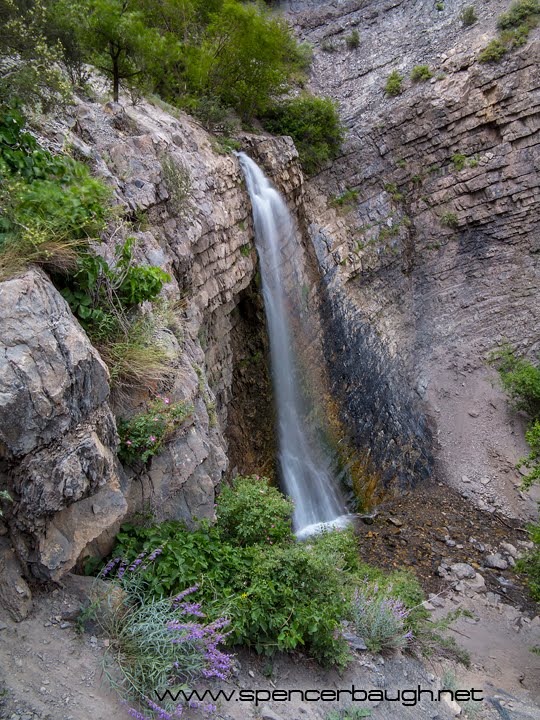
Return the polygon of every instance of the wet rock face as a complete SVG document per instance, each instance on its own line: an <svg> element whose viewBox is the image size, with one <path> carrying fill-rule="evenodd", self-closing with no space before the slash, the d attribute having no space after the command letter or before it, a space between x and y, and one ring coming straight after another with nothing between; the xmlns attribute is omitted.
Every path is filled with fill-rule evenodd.
<svg viewBox="0 0 540 720"><path fill-rule="evenodd" d="M0 326L3 346L0 361L0 434L5 473L2 484L8 486L14 501L10 508L10 527L20 557L29 564L35 577L56 578L71 568L85 545L99 535L103 527L115 522L125 514L127 506L119 487L115 453L117 441L115 422L107 401L109 393L108 370L71 313L65 301L41 271L30 271L20 277L0 284ZM109 500L98 509L96 498L92 501L94 509L82 523L73 520L81 515L81 503L96 494L106 494ZM64 515L60 523L58 513Z"/></svg>
<svg viewBox="0 0 540 720"><path fill-rule="evenodd" d="M504 395L496 388L496 373L486 365L488 354L505 340L533 358L540 346L536 330L540 319L538 230L540 226L538 80L540 32L533 29L525 46L510 52L497 65L477 63L478 52L497 34L497 16L507 10L508 2L473 3L479 22L465 28L459 16L462 6L446 3L442 12L431 2L353 2L310 3L288 2L299 35L316 46L311 81L313 89L336 99L349 132L342 157L305 186L305 208L323 279L340 289L344 313L328 309L337 329L337 317L348 318L349 330L342 332L343 348L356 327L367 325L376 335L379 361L372 367L387 368L394 378L388 385L413 388L413 415L419 418L421 399L438 435L437 459L448 478L458 487L464 474L479 484L484 476L492 477L505 512L523 501L515 490L520 481L513 468L518 458L526 454L520 420L510 415ZM387 77L394 68L404 77L402 94L392 98L383 93ZM359 193L351 208L334 209L327 199L352 188ZM352 370L347 393L351 396L366 390L365 372ZM414 84L409 77L415 65L429 65L434 78ZM360 33L360 47L348 50L345 40L354 28ZM333 340L330 326L330 348L339 345L339 331Z"/></svg>

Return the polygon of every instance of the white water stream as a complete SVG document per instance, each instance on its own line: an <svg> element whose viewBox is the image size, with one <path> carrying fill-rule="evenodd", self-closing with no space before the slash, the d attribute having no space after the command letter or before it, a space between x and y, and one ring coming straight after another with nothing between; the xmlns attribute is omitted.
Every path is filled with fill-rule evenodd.
<svg viewBox="0 0 540 720"><path fill-rule="evenodd" d="M284 488L295 504L293 523L296 536L301 539L329 527L342 526L348 523L349 517L340 495L332 469L332 463L305 425L304 405L300 391L294 339L289 316L289 299L285 290L284 265L287 261L283 252L289 242L298 242L293 222L285 202L253 160L243 153L238 153L239 159L245 175L253 210L257 251L259 256L263 295L270 343L272 375L278 426L278 457Z"/></svg>

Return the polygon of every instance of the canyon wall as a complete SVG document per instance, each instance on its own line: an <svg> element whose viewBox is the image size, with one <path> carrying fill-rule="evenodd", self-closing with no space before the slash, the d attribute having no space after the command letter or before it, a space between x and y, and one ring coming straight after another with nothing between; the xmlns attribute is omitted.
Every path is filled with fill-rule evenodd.
<svg viewBox="0 0 540 720"><path fill-rule="evenodd" d="M372 443L378 417L384 427L403 424L393 407L403 396L400 389L406 384L416 399L405 412L422 439L429 430L412 406L425 407L436 439L437 472L486 510L501 509L512 515L533 512L535 504L519 490L520 476L513 466L527 452L523 439L524 419L511 411L488 361L489 353L506 341L533 358L540 347L539 322L540 128L539 30L532 31L525 46L509 51L498 64L479 64L478 53L497 34L496 21L508 2L461 2L436 4L427 0L364 2L289 2L290 17L301 39L314 44L311 88L336 100L348 131L342 156L307 184L305 204L310 235L317 253L324 283L331 287L329 315L338 328L337 337L327 332L335 356L340 345L356 353L356 362L343 351L335 366L337 386L348 375L345 403L360 440ZM394 69L404 77L402 93L392 98L384 92L386 80ZM426 82L411 82L410 75L415 65L428 65L433 77ZM368 386L388 385L388 399L362 398ZM461 10L473 4L479 21L465 28L460 18ZM357 192L340 209L328 201L350 190ZM346 41L354 29L359 33L359 46L351 49ZM419 464L428 469L420 453Z"/></svg>

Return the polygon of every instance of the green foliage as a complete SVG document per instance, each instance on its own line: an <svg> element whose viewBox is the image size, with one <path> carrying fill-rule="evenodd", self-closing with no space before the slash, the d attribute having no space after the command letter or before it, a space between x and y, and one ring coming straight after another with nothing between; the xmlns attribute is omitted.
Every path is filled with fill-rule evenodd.
<svg viewBox="0 0 540 720"><path fill-rule="evenodd" d="M521 410L527 413L531 419L525 437L530 449L529 455L524 459L520 460L519 465L523 464L530 471L524 480L524 486L529 487L535 482L540 481L540 365L518 357L510 346L504 346L490 356L490 362L497 368L502 387L510 397L516 410Z"/></svg>
<svg viewBox="0 0 540 720"><path fill-rule="evenodd" d="M330 205L335 207L344 209L348 211L353 209L356 204L359 195L359 191L350 189L344 190L344 192L337 196L332 197L330 200Z"/></svg>
<svg viewBox="0 0 540 720"><path fill-rule="evenodd" d="M230 486L223 488L219 500L218 521L224 540L243 546L264 543L277 543L292 541L291 520L293 509L292 501L286 498L275 488L270 486L268 480L255 475L247 477L237 477Z"/></svg>
<svg viewBox="0 0 540 720"><path fill-rule="evenodd" d="M362 718L369 718L372 714L372 710L368 708L360 708L352 706L350 707L331 711L325 716L325 720L359 720Z"/></svg>
<svg viewBox="0 0 540 720"><path fill-rule="evenodd" d="M453 212L447 212L441 216L441 224L448 227L452 228L456 228L459 226L459 222L457 214Z"/></svg>
<svg viewBox="0 0 540 720"><path fill-rule="evenodd" d="M296 144L303 167L308 175L316 173L330 160L338 156L344 136L344 129L341 124L336 106L330 98L320 98L308 95L302 95L296 98L292 98L274 107L268 111L263 119L263 124L268 131L275 134L291 136Z"/></svg>
<svg viewBox="0 0 540 720"><path fill-rule="evenodd" d="M346 45L349 50L353 50L358 48L360 44L360 38L358 30L354 29L346 38Z"/></svg>
<svg viewBox="0 0 540 720"><path fill-rule="evenodd" d="M439 11L444 11L444 3L442 2L438 2L435 4L435 8Z"/></svg>
<svg viewBox="0 0 540 720"><path fill-rule="evenodd" d="M120 443L118 455L122 462L126 464L132 464L137 461L145 463L159 451L176 430L193 412L193 406L182 402L172 403L168 397L157 396L154 400L150 402L144 412L127 419L120 419L117 424Z"/></svg>
<svg viewBox="0 0 540 720"><path fill-rule="evenodd" d="M507 47L498 39L493 39L481 52L478 57L479 62L484 63L495 63L500 61L507 51Z"/></svg>
<svg viewBox="0 0 540 720"><path fill-rule="evenodd" d="M39 0L32 2L25 2L17 0L0 0L0 103L11 103L16 96L28 112L49 112L57 106L66 104L71 96L69 84L64 77L58 64L62 56L60 47L55 43L49 43L46 36L47 22L47 4Z"/></svg>
<svg viewBox="0 0 540 720"><path fill-rule="evenodd" d="M164 284L170 280L170 276L159 267L138 265L134 263L132 253L134 238L128 237L124 243L116 246L114 266L111 266L103 257L87 252L78 259L78 270L67 282L61 293L68 302L73 312L92 338L97 340L114 335L115 330L119 329L124 312L145 301L154 300L160 293Z"/></svg>
<svg viewBox="0 0 540 720"><path fill-rule="evenodd" d="M411 80L414 82L426 81L432 78L433 74L428 65L416 65L413 69L411 73Z"/></svg>
<svg viewBox="0 0 540 720"><path fill-rule="evenodd" d="M251 254L251 250L252 248L250 243L244 243L240 248L240 252L243 257L249 257Z"/></svg>
<svg viewBox="0 0 540 720"><path fill-rule="evenodd" d="M457 153L452 156L451 160L454 165L454 167L458 172L464 169L467 158L466 156L460 153Z"/></svg>
<svg viewBox="0 0 540 720"><path fill-rule="evenodd" d="M392 199L396 202L400 202L403 198L403 194L399 192L397 185L394 183L385 183L384 186L385 191L391 195Z"/></svg>
<svg viewBox="0 0 540 720"><path fill-rule="evenodd" d="M534 544L534 548L529 551L523 558L519 559L516 565L517 570L527 575L527 582L531 595L535 600L540 601L540 524L534 524L529 526L530 538ZM540 459L540 454L538 454L537 461Z"/></svg>
<svg viewBox="0 0 540 720"><path fill-rule="evenodd" d="M527 360L519 358L511 347L506 345L491 355L490 361L497 368L502 386L512 400L515 408L526 412L533 418L540 417L540 366L534 364Z"/></svg>
<svg viewBox="0 0 540 720"><path fill-rule="evenodd" d="M84 250L89 240L101 232L110 213L110 190L103 182L90 176L88 167L66 155L53 155L39 146L36 140L25 128L25 119L18 110L5 107L0 110L0 275L4 279L23 270L33 261L64 271L75 266L77 254Z"/></svg>
<svg viewBox="0 0 540 720"><path fill-rule="evenodd" d="M518 0L512 4L508 12L501 14L498 19L497 24L498 28L504 30L521 26L527 21L533 20L535 22L538 20L537 16L540 15L540 0Z"/></svg>
<svg viewBox="0 0 540 720"><path fill-rule="evenodd" d="M150 589L157 595L173 595L185 586L200 582L200 591L210 619L225 615L231 618L232 633L229 642L252 646L259 652L272 652L276 649L287 650L303 647L322 662L344 663L347 656L347 645L336 631L343 613L342 589L343 581L341 570L344 562L341 556L325 546L325 539L315 542L316 552L307 546L292 543L243 546L224 540L219 527L204 526L195 532L188 532L179 523L169 522L153 528L147 529L125 526L119 536L116 552L127 553L128 558L134 558L141 550L163 545L163 551L148 579Z"/></svg>
<svg viewBox="0 0 540 720"><path fill-rule="evenodd" d="M403 89L402 85L403 83L403 77L397 70L393 70L389 76L386 83L385 87L385 91L388 95L392 96L396 96L402 93Z"/></svg>
<svg viewBox="0 0 540 720"><path fill-rule="evenodd" d="M407 610L407 630L414 630L423 616L416 606L424 599L418 583L411 574L401 571L388 575L359 561L353 530L327 532L304 543L294 543L289 524L292 504L264 480L256 477L237 478L231 487L225 488L217 500L217 525L202 523L198 530L190 532L180 523L171 521L152 527L124 526L118 535L115 553L132 561L142 552L162 547L162 553L145 576L150 597L164 597L174 595L186 586L198 584L210 620L223 616L230 617L232 632L228 641L252 646L259 652L271 653L275 650L302 649L323 663L342 665L348 660L348 648L341 634L341 621L350 617L350 605L355 587L368 581L377 582L383 597L400 598Z"/></svg>
<svg viewBox="0 0 540 720"><path fill-rule="evenodd" d="M221 136L214 139L213 148L216 153L223 155L231 154L241 150L242 146L240 142L232 138Z"/></svg>
<svg viewBox="0 0 540 720"><path fill-rule="evenodd" d="M468 27L474 25L478 20L474 6L469 6L464 8L460 14L460 18L462 22L463 26Z"/></svg>

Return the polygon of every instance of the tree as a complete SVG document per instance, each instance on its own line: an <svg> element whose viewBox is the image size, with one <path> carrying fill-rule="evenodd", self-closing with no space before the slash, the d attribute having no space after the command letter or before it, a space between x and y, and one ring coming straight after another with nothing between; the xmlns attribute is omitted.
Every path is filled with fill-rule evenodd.
<svg viewBox="0 0 540 720"><path fill-rule="evenodd" d="M146 76L145 70L148 63L152 61L152 55L159 57L162 45L162 37L158 31L149 27L145 22L143 13L137 0L88 0L78 6L81 29L80 36L82 44L91 62L100 70L112 78L113 100L118 103L120 85L123 80L133 84L136 78L141 83Z"/></svg>
<svg viewBox="0 0 540 720"><path fill-rule="evenodd" d="M218 97L224 104L234 107L244 117L255 116L267 107L271 97L283 94L289 89L291 76L305 60L285 20L275 17L261 5L245 4L232 0L225 0L220 11L211 16L203 41L199 47L192 46L187 49L188 62L186 62L188 83L196 93Z"/></svg>

